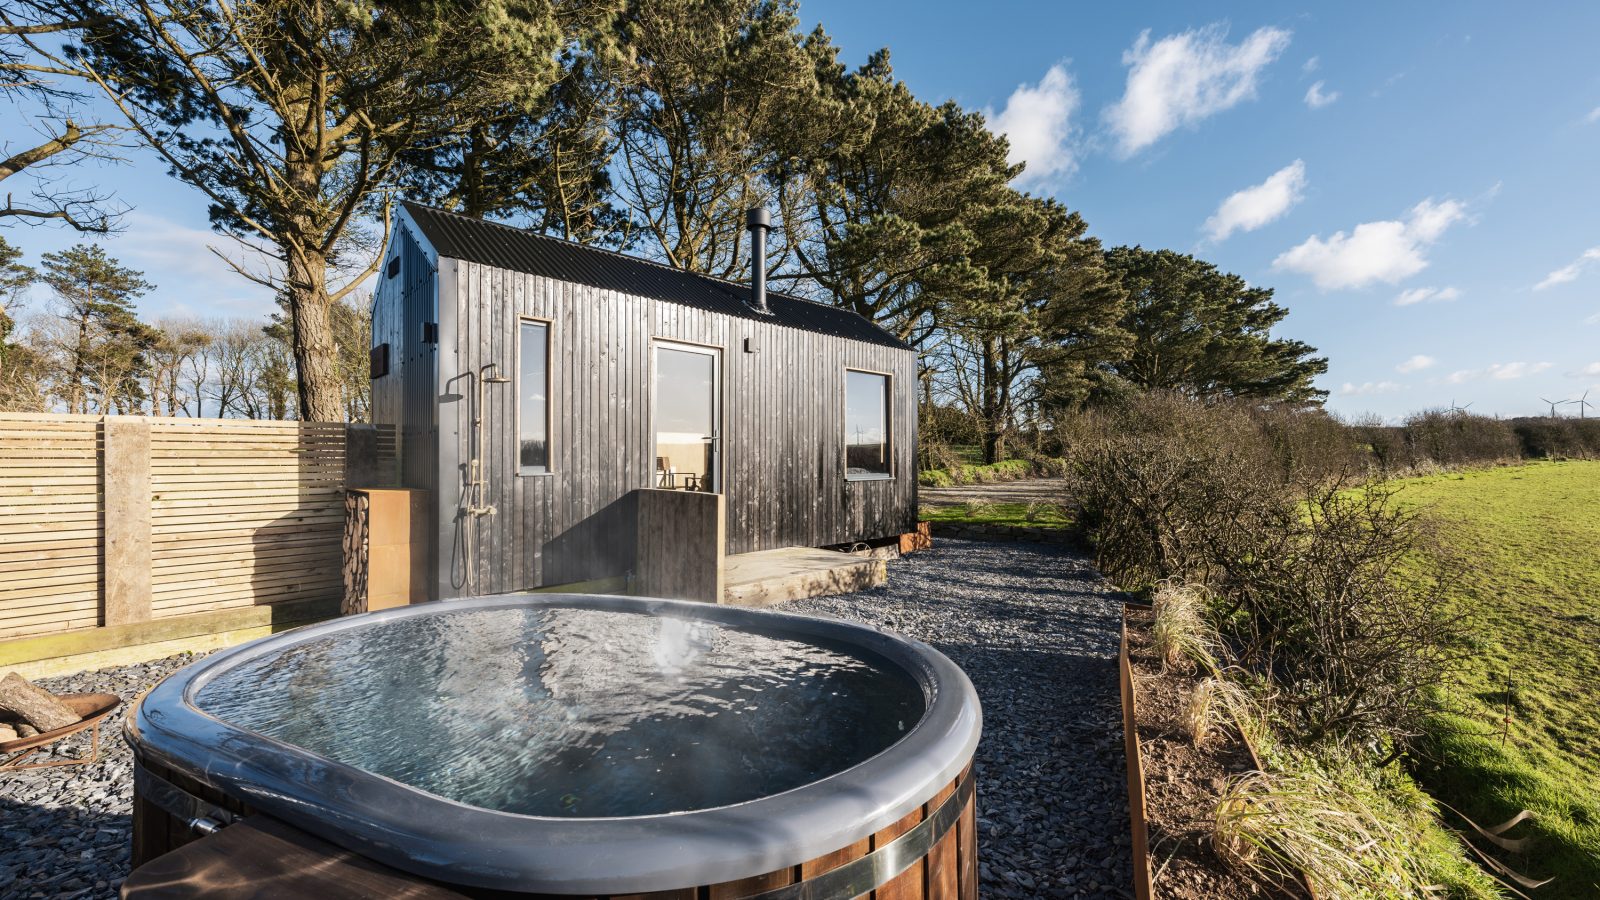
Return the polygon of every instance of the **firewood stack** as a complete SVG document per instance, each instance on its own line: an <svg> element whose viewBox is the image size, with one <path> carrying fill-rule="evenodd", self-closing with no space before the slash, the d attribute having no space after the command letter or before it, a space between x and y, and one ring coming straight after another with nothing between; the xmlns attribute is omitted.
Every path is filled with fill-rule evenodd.
<svg viewBox="0 0 1600 900"><path fill-rule="evenodd" d="M32 684L13 671L0 680L0 744L77 724L82 717L66 704L49 692Z"/></svg>

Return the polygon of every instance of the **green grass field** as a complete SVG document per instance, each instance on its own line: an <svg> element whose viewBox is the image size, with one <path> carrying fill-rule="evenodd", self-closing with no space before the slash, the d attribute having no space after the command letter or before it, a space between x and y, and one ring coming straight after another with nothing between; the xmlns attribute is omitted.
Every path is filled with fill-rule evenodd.
<svg viewBox="0 0 1600 900"><path fill-rule="evenodd" d="M1062 506L1055 504L1034 504L1010 502L1002 503L970 503L936 506L926 505L921 508L920 518L933 522L1027 526L1046 528L1065 528L1070 522Z"/></svg>
<svg viewBox="0 0 1600 900"><path fill-rule="evenodd" d="M1402 505L1422 510L1439 523L1447 552L1463 566L1454 599L1465 619L1469 643L1460 681L1445 698L1456 712L1437 722L1437 765L1422 764L1417 776L1434 795L1487 828L1526 808L1538 817L1531 829L1524 823L1511 836L1533 835L1537 843L1522 855L1494 854L1527 876L1557 880L1531 893L1535 898L1600 898L1600 462L1553 462L1396 481Z"/></svg>

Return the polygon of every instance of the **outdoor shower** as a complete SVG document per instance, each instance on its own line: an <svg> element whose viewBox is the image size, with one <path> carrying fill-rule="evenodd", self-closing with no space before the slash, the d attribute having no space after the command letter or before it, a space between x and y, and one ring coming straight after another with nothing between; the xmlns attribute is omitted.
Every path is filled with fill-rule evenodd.
<svg viewBox="0 0 1600 900"><path fill-rule="evenodd" d="M499 373L499 366L489 362L476 371L467 373L473 378L472 438L471 457L468 465L464 512L465 518L462 522L462 542L464 573L464 584L470 594L473 577L472 549L474 533L473 523L480 517L494 515L497 509L491 504L485 505L483 496L485 483L482 461L484 411L484 385L489 384L510 384L512 379Z"/></svg>

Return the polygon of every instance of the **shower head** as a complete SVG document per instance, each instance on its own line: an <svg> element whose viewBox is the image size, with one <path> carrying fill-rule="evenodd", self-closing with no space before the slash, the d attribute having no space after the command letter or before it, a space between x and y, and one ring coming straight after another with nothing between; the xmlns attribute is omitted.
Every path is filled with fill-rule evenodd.
<svg viewBox="0 0 1600 900"><path fill-rule="evenodd" d="M483 366L480 370L480 379L483 383L492 384L504 384L509 383L513 380L508 376L500 375L497 364L490 363Z"/></svg>
<svg viewBox="0 0 1600 900"><path fill-rule="evenodd" d="M489 376L484 379L485 383L494 384L502 384L511 383L512 379L507 376Z"/></svg>

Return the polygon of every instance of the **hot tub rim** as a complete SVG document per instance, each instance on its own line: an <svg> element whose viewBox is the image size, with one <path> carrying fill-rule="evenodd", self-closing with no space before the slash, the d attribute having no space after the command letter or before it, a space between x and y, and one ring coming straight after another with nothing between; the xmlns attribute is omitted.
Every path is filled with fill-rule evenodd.
<svg viewBox="0 0 1600 900"><path fill-rule="evenodd" d="M784 868L833 852L897 822L951 783L970 762L981 734L981 710L975 689L963 671L934 647L872 626L831 618L682 601L609 595L523 592L404 607L337 619L259 639L216 654L173 674L150 691L127 720L125 736L139 758L149 758L341 846L415 874L472 887L544 893L633 893L731 881ZM193 696L211 679L251 659L351 628L376 626L391 620L452 611L530 606L679 614L792 639L825 638L881 655L923 686L927 702L922 718L898 740L866 760L806 785L733 805L632 817L566 818L531 816L477 807L415 788L229 723L196 707Z"/></svg>

